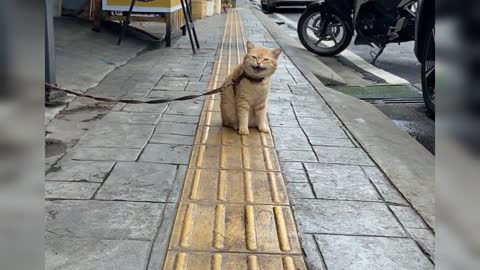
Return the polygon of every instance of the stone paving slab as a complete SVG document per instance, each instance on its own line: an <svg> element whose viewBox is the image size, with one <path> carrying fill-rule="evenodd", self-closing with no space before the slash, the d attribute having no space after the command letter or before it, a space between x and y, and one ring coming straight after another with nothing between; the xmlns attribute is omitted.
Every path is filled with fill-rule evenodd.
<svg viewBox="0 0 480 270"><path fill-rule="evenodd" d="M135 162L118 162L115 167L95 196L96 199L107 200L145 201L156 202L166 202L176 175L177 166L171 165L147 163Z"/></svg>
<svg viewBox="0 0 480 270"><path fill-rule="evenodd" d="M191 91L185 91L165 90L158 90L152 89L152 90L148 92L145 96L148 98L153 99L173 99L178 98L189 95L195 95L199 94L199 92ZM196 101L200 101L205 99L202 97L200 97L195 99Z"/></svg>
<svg viewBox="0 0 480 270"><path fill-rule="evenodd" d="M156 105L148 104L127 104L122 110L122 111L129 112L142 112L147 113L145 112L161 113L165 111L168 105L169 104L154 104Z"/></svg>
<svg viewBox="0 0 480 270"><path fill-rule="evenodd" d="M146 144L154 129L154 125L125 125L104 125L98 126L90 133L80 141L80 145L90 147L102 147L135 148L142 148Z"/></svg>
<svg viewBox="0 0 480 270"><path fill-rule="evenodd" d="M424 255L412 239L391 238L379 237L344 236L322 235L314 235L325 261L325 263L329 270L355 270L359 269L382 270L390 269L391 270L419 270L434 269L433 265Z"/></svg>
<svg viewBox="0 0 480 270"><path fill-rule="evenodd" d="M139 157L142 150L141 148L134 148L136 149L128 148L115 148L93 147L77 147L73 152L71 156L72 160L83 160L90 161L94 160L99 161L135 161Z"/></svg>
<svg viewBox="0 0 480 270"><path fill-rule="evenodd" d="M317 198L322 199L352 200L373 201L381 201L381 199L377 193L373 185L371 185L369 179L364 173L361 167L357 166L313 163L307 163L305 166L311 182L316 194L318 194Z"/></svg>
<svg viewBox="0 0 480 270"><path fill-rule="evenodd" d="M196 124L183 123L167 122L161 121L163 122L160 122L156 129L154 134L172 134L188 136L194 136L197 128Z"/></svg>
<svg viewBox="0 0 480 270"><path fill-rule="evenodd" d="M173 114L191 116L199 116L202 109L202 105L203 105L201 101L193 100L195 101L185 101L181 103L177 102L178 103L173 103L171 104L166 112L168 114Z"/></svg>
<svg viewBox="0 0 480 270"><path fill-rule="evenodd" d="M333 138L325 137L309 136L308 139L311 145L314 146L326 146L347 147L356 147L352 142L350 139L344 138Z"/></svg>
<svg viewBox="0 0 480 270"><path fill-rule="evenodd" d="M330 126L335 126L340 127L341 125L339 122L332 119L318 118L314 116L316 115L312 115L312 117L299 117L298 120L299 123L302 127L307 126L317 126L325 128L325 127Z"/></svg>
<svg viewBox="0 0 480 270"><path fill-rule="evenodd" d="M313 234L301 234L300 237L302 245L303 250L306 258L305 259L307 265L309 270L327 270L324 259L316 241Z"/></svg>
<svg viewBox="0 0 480 270"><path fill-rule="evenodd" d="M150 143L169 144L189 145L193 145L194 141L194 136L189 136L173 134L157 133L155 133L150 140Z"/></svg>
<svg viewBox="0 0 480 270"><path fill-rule="evenodd" d="M174 164L188 164L192 147L188 145L170 144L148 144L140 157L140 161L159 163Z"/></svg>
<svg viewBox="0 0 480 270"><path fill-rule="evenodd" d="M411 208L407 206L399 206L391 205L389 207L398 218L402 224L402 225L408 229L425 229L427 228L426 224L422 221L421 217Z"/></svg>
<svg viewBox="0 0 480 270"><path fill-rule="evenodd" d="M176 115L169 114L165 114L161 119L161 121L168 122L182 123L193 124L198 124L199 120L199 117L195 116Z"/></svg>
<svg viewBox="0 0 480 270"><path fill-rule="evenodd" d="M206 92L204 91L208 89L208 83L206 82L196 82L190 81L187 86L185 90L185 91L200 92ZM211 68L210 69L211 71Z"/></svg>
<svg viewBox="0 0 480 270"><path fill-rule="evenodd" d="M165 204L140 203L135 202L96 201L92 200L79 201L61 200L59 201L50 201L46 203L47 219L46 230L57 235L81 238L118 239L152 240L155 234L157 225Z"/></svg>
<svg viewBox="0 0 480 270"><path fill-rule="evenodd" d="M45 237L46 241L45 260L45 269L57 270L109 270L113 269L132 270L145 269L148 258L150 245L149 241L133 240L111 240L96 238L80 239L76 237L60 236L48 232Z"/></svg>
<svg viewBox="0 0 480 270"><path fill-rule="evenodd" d="M194 77L199 77L202 75L203 67L206 65L202 64L192 64L188 65L182 64L178 64L180 65L171 65L169 69L165 74L166 77Z"/></svg>
<svg viewBox="0 0 480 270"><path fill-rule="evenodd" d="M337 139L341 138L345 139L348 138L344 131L339 127L333 124L329 124L331 125L322 125L324 126L316 125L302 125L302 128L307 136L310 137L324 137Z"/></svg>
<svg viewBox="0 0 480 270"><path fill-rule="evenodd" d="M386 202L391 202L391 203L407 205L407 203L396 189L389 183L387 179L379 169L375 167L362 167L364 171L372 182L376 187L379 192Z"/></svg>
<svg viewBox="0 0 480 270"><path fill-rule="evenodd" d="M185 89L188 83L188 81L182 80L170 80L166 77L159 80L159 81L155 86L153 89L156 90L161 90L180 91L185 91Z"/></svg>
<svg viewBox="0 0 480 270"><path fill-rule="evenodd" d="M78 181L99 182L103 182L103 181L114 166L115 162L91 161L66 161L60 163L56 165L48 172L46 176L46 180L55 181L55 180L64 181Z"/></svg>
<svg viewBox="0 0 480 270"><path fill-rule="evenodd" d="M183 187L185 178L187 173L187 167L189 166L183 165L178 165L177 172L174 181L172 185L171 191L168 197L168 202L172 203L176 203L180 201L181 192Z"/></svg>
<svg viewBox="0 0 480 270"><path fill-rule="evenodd" d="M287 161L308 162L317 162L317 158L314 152L312 151L308 151L288 150L279 150L278 153L280 161Z"/></svg>
<svg viewBox="0 0 480 270"><path fill-rule="evenodd" d="M162 221L157 234L151 251L151 255L147 270L157 270L162 269L165 254L167 253L168 243L170 237L170 233L175 217L177 208L177 204L166 204L164 213L163 214Z"/></svg>
<svg viewBox="0 0 480 270"><path fill-rule="evenodd" d="M339 147L314 146L313 148L318 157L319 162L324 163L342 164L359 165L370 166L374 166L374 164L363 150L359 148Z"/></svg>
<svg viewBox="0 0 480 270"><path fill-rule="evenodd" d="M49 181L45 183L45 198L48 199L91 199L96 191L100 185L99 183L77 182L65 182Z"/></svg>
<svg viewBox="0 0 480 270"><path fill-rule="evenodd" d="M107 123L111 125L115 123L116 124L127 124L131 125L135 124L144 125L152 125L156 124L161 114L149 113L140 113L118 112L110 112L103 117L101 121Z"/></svg>
<svg viewBox="0 0 480 270"><path fill-rule="evenodd" d="M276 149L297 150L312 150L312 148L307 139L307 138L300 128L296 128L272 127L272 133L275 138L275 143Z"/></svg>
<svg viewBox="0 0 480 270"><path fill-rule="evenodd" d="M435 236L430 229L421 229L407 228L408 231L419 245L430 257L432 261L435 261Z"/></svg>
<svg viewBox="0 0 480 270"><path fill-rule="evenodd" d="M305 171L304 166L301 162L281 162L281 164L282 172L287 183L288 182L305 182L303 183L309 182Z"/></svg>
<svg viewBox="0 0 480 270"><path fill-rule="evenodd" d="M294 208L297 224L302 232L307 233L317 233L334 234L357 235L391 236L398 237L405 237L405 234L400 225L385 205L381 203L321 200L308 200L302 199L295 202ZM320 218L311 218L313 217L322 217Z"/></svg>
<svg viewBox="0 0 480 270"><path fill-rule="evenodd" d="M293 202L296 199L314 199L317 197L314 193L313 189L310 183L299 183L296 182L292 183L287 183L287 187L289 195Z"/></svg>
<svg viewBox="0 0 480 270"><path fill-rule="evenodd" d="M308 104L312 106L306 106L306 104L299 102L297 103L292 103L293 109L294 107L295 112L298 117L314 117L318 118L335 119L334 115L330 110L326 108L326 105L322 106L321 105L316 103L310 104Z"/></svg>
<svg viewBox="0 0 480 270"><path fill-rule="evenodd" d="M91 24L80 19L69 17L55 18L54 24L55 24L56 70L57 82L64 87L77 89L83 91L97 84L108 74L118 66L123 64L135 57L137 53L147 47L144 42L134 39L125 39L121 46L116 46L112 40L116 39L116 34L109 31L102 31L102 33L98 33L91 31ZM90 53L93 51L97 52L94 54ZM73 35L70 33L77 33Z"/></svg>

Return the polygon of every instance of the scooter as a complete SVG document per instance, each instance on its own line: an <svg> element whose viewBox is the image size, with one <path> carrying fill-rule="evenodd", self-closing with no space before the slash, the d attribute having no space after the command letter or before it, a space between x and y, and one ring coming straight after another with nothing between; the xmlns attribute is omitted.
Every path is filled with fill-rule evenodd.
<svg viewBox="0 0 480 270"><path fill-rule="evenodd" d="M297 30L299 38L304 47L316 54L322 56L333 56L339 54L348 47L355 33L356 37L354 43L356 45L367 45L379 48L378 52L372 52L372 64L374 64L388 43L398 43L412 41L415 39L415 23L417 4L417 0L322 0L310 4L300 17L298 24Z"/></svg>

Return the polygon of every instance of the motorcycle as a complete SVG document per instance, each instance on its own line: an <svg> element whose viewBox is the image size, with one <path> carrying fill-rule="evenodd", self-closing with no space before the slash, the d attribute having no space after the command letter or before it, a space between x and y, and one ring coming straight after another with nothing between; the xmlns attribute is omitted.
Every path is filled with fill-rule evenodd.
<svg viewBox="0 0 480 270"><path fill-rule="evenodd" d="M416 29L416 35L414 51L417 58L421 64L421 78L423 98L428 112L433 116L435 113L435 0L420 0L417 12Z"/></svg>
<svg viewBox="0 0 480 270"><path fill-rule="evenodd" d="M339 54L349 46L355 31L356 35L354 45L368 45L380 49L376 54L372 52L373 64L382 53L387 44L406 42L415 40L415 20L416 16L417 0L322 0L310 4L302 14L299 20L297 30L299 38L304 47L316 54L322 56L333 56Z"/></svg>

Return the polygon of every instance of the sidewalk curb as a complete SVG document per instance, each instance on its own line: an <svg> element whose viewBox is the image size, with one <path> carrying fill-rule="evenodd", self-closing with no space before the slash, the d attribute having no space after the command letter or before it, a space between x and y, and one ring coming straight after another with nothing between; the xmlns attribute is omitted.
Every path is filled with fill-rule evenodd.
<svg viewBox="0 0 480 270"><path fill-rule="evenodd" d="M395 124L373 105L353 97L338 92L325 86L309 68L301 63L303 59L291 54L293 50L283 49L285 53L303 74L340 120L395 186L405 197L413 207L422 217L429 227L434 228L435 218L434 212L435 202L434 197L435 183L434 175L435 163L434 156L419 143L399 128ZM278 35L278 27L265 15L252 7L253 12L266 27L282 48L290 45L276 39L285 37Z"/></svg>
<svg viewBox="0 0 480 270"><path fill-rule="evenodd" d="M265 27L275 39L281 48L291 59L295 59L296 65L311 70L312 73L319 77L320 80L326 84L333 85L345 85L346 83L343 78L318 59L314 57L294 39L292 37L283 34L283 30L264 14L253 7L254 14L261 20Z"/></svg>
<svg viewBox="0 0 480 270"><path fill-rule="evenodd" d="M272 13L273 17L274 16L278 19L284 22L285 22L286 25L291 29L297 31L297 26L293 24L292 23L291 21L287 20L285 20L285 16L282 15L277 13Z"/></svg>

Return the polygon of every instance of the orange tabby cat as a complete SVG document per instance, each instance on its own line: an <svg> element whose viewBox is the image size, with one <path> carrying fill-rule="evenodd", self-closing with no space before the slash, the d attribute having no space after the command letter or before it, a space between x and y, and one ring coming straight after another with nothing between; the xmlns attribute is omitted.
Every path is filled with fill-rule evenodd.
<svg viewBox="0 0 480 270"><path fill-rule="evenodd" d="M247 53L244 58L243 63L236 66L233 71L225 80L224 85L228 85L233 82L236 85L227 87L221 94L221 108L222 122L223 126L230 127L238 131L240 135L249 135L249 127L257 127L260 132L269 132L266 113L267 109L268 96L271 86L271 78L277 67L277 61L281 51L280 49L272 49L256 47L254 43L247 41Z"/></svg>

